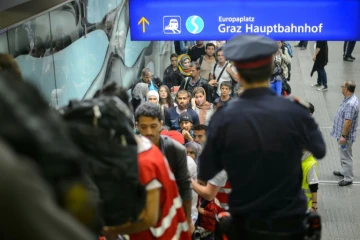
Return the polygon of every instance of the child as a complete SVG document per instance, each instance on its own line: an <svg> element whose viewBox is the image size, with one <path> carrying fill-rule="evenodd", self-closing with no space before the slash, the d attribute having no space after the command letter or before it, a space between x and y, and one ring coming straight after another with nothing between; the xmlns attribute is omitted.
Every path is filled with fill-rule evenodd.
<svg viewBox="0 0 360 240"><path fill-rule="evenodd" d="M197 228L196 232L199 232L201 240L213 240L214 238L214 234L216 222L216 210L217 208L215 203L215 199L211 201L204 200L204 199L199 196L198 201L198 218L195 224L196 230Z"/></svg>
<svg viewBox="0 0 360 240"><path fill-rule="evenodd" d="M214 101L214 105L218 108L227 104L231 99L231 93L232 86L230 82L228 81L223 81L220 86L221 96Z"/></svg>
<svg viewBox="0 0 360 240"><path fill-rule="evenodd" d="M308 200L308 209L311 211L317 211L317 195L319 180L317 174L317 169L318 164L317 162L310 152L306 151L303 152L302 160L303 180L302 187L306 196ZM312 116L315 110L313 104L309 103L310 107L309 108L309 112L311 116Z"/></svg>

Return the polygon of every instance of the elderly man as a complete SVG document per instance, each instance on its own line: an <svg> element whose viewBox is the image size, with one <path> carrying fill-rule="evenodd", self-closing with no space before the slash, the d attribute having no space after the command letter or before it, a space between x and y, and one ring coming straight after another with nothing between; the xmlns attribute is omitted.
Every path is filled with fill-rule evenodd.
<svg viewBox="0 0 360 240"><path fill-rule="evenodd" d="M353 173L352 145L354 141L355 143L358 123L358 113L359 115L358 98L354 94L355 89L356 85L354 81L345 81L341 87L342 94L344 95L344 99L339 108L334 120L334 123L332 131L330 135L335 138L339 144L340 161L341 163L342 171L334 171L333 174L344 178L339 182L339 186L346 186L352 184L354 176Z"/></svg>

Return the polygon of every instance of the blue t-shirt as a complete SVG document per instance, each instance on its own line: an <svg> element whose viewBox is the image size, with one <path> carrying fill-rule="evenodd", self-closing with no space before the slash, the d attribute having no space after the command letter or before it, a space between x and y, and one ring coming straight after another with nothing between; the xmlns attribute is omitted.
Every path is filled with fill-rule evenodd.
<svg viewBox="0 0 360 240"><path fill-rule="evenodd" d="M172 130L180 130L180 128L178 120L179 115L176 110L176 107L171 107L173 108L168 109L165 118L165 125L169 127ZM193 121L193 125L196 125L200 124L199 120L198 115L195 111L188 107L187 112L190 114Z"/></svg>

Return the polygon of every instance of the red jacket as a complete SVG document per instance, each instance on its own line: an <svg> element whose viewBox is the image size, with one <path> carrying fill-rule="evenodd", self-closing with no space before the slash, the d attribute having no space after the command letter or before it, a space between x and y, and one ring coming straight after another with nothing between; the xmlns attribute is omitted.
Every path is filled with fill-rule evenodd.
<svg viewBox="0 0 360 240"><path fill-rule="evenodd" d="M176 239L187 240L191 239L188 226L182 205L182 201L177 188L175 178L169 166L167 161L159 149L152 144L148 139L142 137L142 143L138 145L138 159L140 176L140 180L143 185L145 185L147 190L157 188L161 189L160 203L161 209L161 215L157 224L149 229L135 234L130 234L130 240L151 240L155 239L162 240Z"/></svg>
<svg viewBox="0 0 360 240"><path fill-rule="evenodd" d="M216 213L217 207L214 200L211 200L204 209L204 214L199 214L199 226L209 231L213 232L215 231L216 219ZM200 197L199 196L198 206L200 206L201 202L205 200Z"/></svg>

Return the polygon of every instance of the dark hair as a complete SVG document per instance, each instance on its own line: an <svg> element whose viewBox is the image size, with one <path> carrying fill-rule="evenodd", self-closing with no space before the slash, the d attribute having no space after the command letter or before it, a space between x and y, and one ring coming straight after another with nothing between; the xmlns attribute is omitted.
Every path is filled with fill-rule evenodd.
<svg viewBox="0 0 360 240"><path fill-rule="evenodd" d="M148 73L151 73L151 70L148 68L144 68L143 70L142 68L141 75L142 76L143 76Z"/></svg>
<svg viewBox="0 0 360 240"><path fill-rule="evenodd" d="M309 106L309 110L310 114L313 114L315 110L314 105L312 103L308 102Z"/></svg>
<svg viewBox="0 0 360 240"><path fill-rule="evenodd" d="M228 87L231 91L232 85L229 81L223 81L220 85L220 89L224 86Z"/></svg>
<svg viewBox="0 0 360 240"><path fill-rule="evenodd" d="M205 47L206 50L207 48L213 46L215 50L215 45L212 43L207 43Z"/></svg>
<svg viewBox="0 0 360 240"><path fill-rule="evenodd" d="M207 132L208 128L209 127L203 124L197 124L199 125L194 125L193 128L194 131L205 130L203 131Z"/></svg>
<svg viewBox="0 0 360 240"><path fill-rule="evenodd" d="M194 62L194 61L190 63L189 67L196 67L196 71L197 69L199 71L201 68L200 64L196 62Z"/></svg>
<svg viewBox="0 0 360 240"><path fill-rule="evenodd" d="M138 122L140 117L143 116L147 117L156 118L160 121L163 119L161 112L158 105L150 102L146 102L138 106L135 112L135 121Z"/></svg>
<svg viewBox="0 0 360 240"><path fill-rule="evenodd" d="M185 94L186 93L188 98L189 96L190 98L190 95L188 91L184 89L180 90L179 90L176 95L176 100L179 94Z"/></svg>
<svg viewBox="0 0 360 240"><path fill-rule="evenodd" d="M170 59L174 57L178 58L178 55L176 53L172 53L170 57Z"/></svg>
<svg viewBox="0 0 360 240"><path fill-rule="evenodd" d="M344 84L348 91L351 91L349 92L354 93L356 87L356 83L354 81L350 80L344 82L346 83Z"/></svg>
<svg viewBox="0 0 360 240"><path fill-rule="evenodd" d="M171 93L168 87L169 86L163 85L162 84L159 88L158 93L159 91L159 99L160 97L160 89L163 88L166 90L167 94L167 96L166 101L169 107L169 108L174 106L174 102L171 96ZM161 101L159 101L160 103L161 105Z"/></svg>
<svg viewBox="0 0 360 240"><path fill-rule="evenodd" d="M265 66L259 68L251 69L243 69L237 68L237 70L239 74L245 81L245 82L250 83L261 82L268 81L268 79L272 76L273 70L273 63L272 63Z"/></svg>

